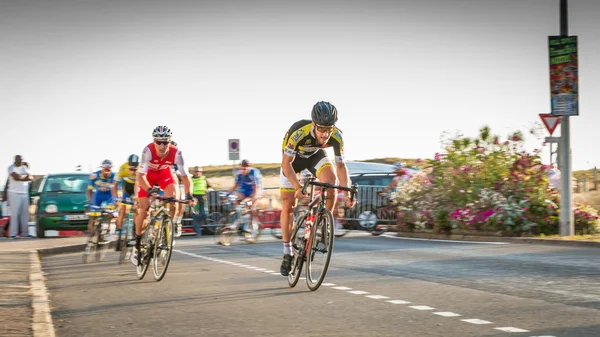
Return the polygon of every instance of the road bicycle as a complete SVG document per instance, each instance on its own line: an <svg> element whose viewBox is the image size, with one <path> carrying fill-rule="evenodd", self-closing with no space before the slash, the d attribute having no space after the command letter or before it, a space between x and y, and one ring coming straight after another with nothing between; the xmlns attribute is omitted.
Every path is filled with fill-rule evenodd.
<svg viewBox="0 0 600 337"><path fill-rule="evenodd" d="M132 202L128 201L124 201L120 204L129 205L129 209L123 222L121 231L116 244L116 250L119 251L119 256L118 263L121 264L127 260L131 255L132 250L134 245L134 230L135 226L134 217L137 211L137 205Z"/></svg>
<svg viewBox="0 0 600 337"><path fill-rule="evenodd" d="M82 262L85 264L90 263L92 259L92 255L95 255L96 262L103 261L110 242L109 238L110 232L110 223L115 216L114 211L114 205L109 205L95 206L91 205L87 215L93 218L92 228L89 233L87 242L82 257Z"/></svg>
<svg viewBox="0 0 600 337"><path fill-rule="evenodd" d="M137 265L136 270L138 279L141 280L145 275L150 264L153 264L154 279L158 282L164 278L170 261L173 249L174 231L174 227L172 219L169 213L168 203L176 203L187 204L189 200L180 200L173 197L165 197L160 196L156 197L151 197L151 210L146 230L142 236L140 250L137 255Z"/></svg>
<svg viewBox="0 0 600 337"><path fill-rule="evenodd" d="M258 223L253 221L252 210L251 212L252 201L247 199L241 201L234 209L233 207L238 199L236 195L229 195L225 204L225 209L229 209L230 211L220 218L219 223L215 231L215 242L224 246L229 246L237 235L241 236L247 243L255 243L258 239L260 235L262 226Z"/></svg>
<svg viewBox="0 0 600 337"><path fill-rule="evenodd" d="M381 205L376 208L377 223L371 232L371 235L378 236L384 233L394 225L397 221L398 204L391 194L381 191L377 194L383 197Z"/></svg>
<svg viewBox="0 0 600 337"><path fill-rule="evenodd" d="M351 189L344 187L326 183L316 182L314 176L305 180L302 192L306 194L307 187L311 184L310 202L306 212L301 213L295 221L290 242L293 256L288 281L290 287L294 287L298 283L304 262L306 262L306 282L308 287L312 292L319 288L326 276L333 251L334 237L334 218L332 213L325 206L328 189L336 189L350 192L351 201L355 199L358 187L358 184L353 184ZM320 191L314 196L314 186L320 187Z"/></svg>

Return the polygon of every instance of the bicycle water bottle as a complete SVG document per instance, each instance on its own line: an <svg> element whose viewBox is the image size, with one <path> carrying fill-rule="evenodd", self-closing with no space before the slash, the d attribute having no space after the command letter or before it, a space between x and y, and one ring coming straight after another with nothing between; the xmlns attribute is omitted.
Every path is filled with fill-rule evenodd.
<svg viewBox="0 0 600 337"><path fill-rule="evenodd" d="M314 215L310 215L307 217L305 229L304 238L308 240L308 239L310 236L310 231L312 226L314 222Z"/></svg>

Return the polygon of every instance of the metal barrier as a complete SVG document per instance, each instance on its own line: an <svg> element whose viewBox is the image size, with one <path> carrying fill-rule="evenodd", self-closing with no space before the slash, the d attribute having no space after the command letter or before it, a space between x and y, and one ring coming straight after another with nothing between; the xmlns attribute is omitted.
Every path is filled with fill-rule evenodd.
<svg viewBox="0 0 600 337"><path fill-rule="evenodd" d="M383 206L387 205L387 201L386 197L377 194L386 187L380 186L363 185L358 187L358 192L356 198L357 202L354 208L348 210L344 205L343 193L338 193L337 207L334 215L338 219L349 224L351 229L365 230L369 230L373 228L378 224L385 223L389 224L395 222L395 219L387 220L382 220L379 214ZM264 200L259 202L259 221L267 228L276 228L280 226L279 222L282 202L281 201L278 187L272 188L264 188ZM214 212L225 213L224 205L220 197L219 193L225 190L215 190L208 193L206 202L207 210L207 214ZM300 207L304 204L300 200L297 205Z"/></svg>

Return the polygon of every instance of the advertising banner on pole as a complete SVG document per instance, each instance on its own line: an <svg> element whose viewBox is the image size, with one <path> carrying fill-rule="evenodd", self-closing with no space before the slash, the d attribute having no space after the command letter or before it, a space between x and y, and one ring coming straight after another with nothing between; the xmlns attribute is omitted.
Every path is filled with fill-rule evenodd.
<svg viewBox="0 0 600 337"><path fill-rule="evenodd" d="M550 80L551 102L551 114L554 116L579 116L578 105L578 53L577 36L548 36L549 48L549 60Z"/></svg>

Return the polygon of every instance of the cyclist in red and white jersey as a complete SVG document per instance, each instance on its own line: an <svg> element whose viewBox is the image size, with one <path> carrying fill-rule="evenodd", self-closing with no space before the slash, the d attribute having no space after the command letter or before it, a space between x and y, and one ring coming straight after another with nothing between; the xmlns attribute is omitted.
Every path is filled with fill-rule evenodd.
<svg viewBox="0 0 600 337"><path fill-rule="evenodd" d="M184 162L181 150L171 144L172 131L166 126L158 126L154 129L152 134L154 141L144 148L138 168L137 175L138 189L138 213L135 220L136 228L135 259L137 260L137 253L140 249L141 236L145 228L145 221L148 215L149 205L148 195L158 195L159 190L152 187L158 185L164 192L164 197L177 197L177 191L179 184L172 170L172 166L176 164L179 169L187 200L193 205L194 201L190 192L191 185ZM179 207L184 207L176 203L170 205L170 215L173 219ZM140 262L133 259L134 265Z"/></svg>

